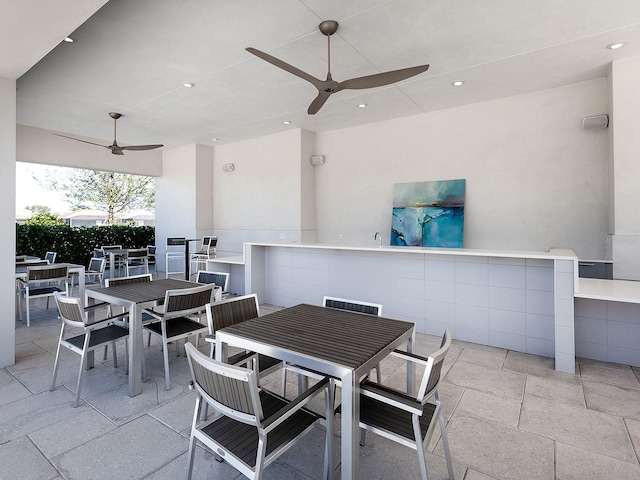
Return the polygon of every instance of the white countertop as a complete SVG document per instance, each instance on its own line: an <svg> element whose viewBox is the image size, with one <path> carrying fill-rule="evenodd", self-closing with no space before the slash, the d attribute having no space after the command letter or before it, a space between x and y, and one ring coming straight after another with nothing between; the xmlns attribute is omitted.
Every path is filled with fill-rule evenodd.
<svg viewBox="0 0 640 480"><path fill-rule="evenodd" d="M587 278L579 278L579 284L578 291L574 296L577 298L593 299L611 301L631 303L640 303L640 282L636 281L622 280L606 280Z"/></svg>
<svg viewBox="0 0 640 480"><path fill-rule="evenodd" d="M338 244L306 243L285 242L249 242L244 245L250 245L274 247L286 247L316 249L349 250L354 251L386 252L399 253L417 253L421 254L475 256L522 258L555 259L569 259L577 262L578 258L572 250L568 249L552 249L548 252L536 251L521 251L455 248L409 247L384 245L380 247L376 244L370 245Z"/></svg>

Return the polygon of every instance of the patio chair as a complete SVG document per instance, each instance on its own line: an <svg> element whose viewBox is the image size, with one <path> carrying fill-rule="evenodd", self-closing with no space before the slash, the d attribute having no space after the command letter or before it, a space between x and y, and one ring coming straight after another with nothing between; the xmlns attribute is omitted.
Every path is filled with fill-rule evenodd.
<svg viewBox="0 0 640 480"><path fill-rule="evenodd" d="M216 302L211 305L212 329L205 337L205 341L210 343L210 357L213 358L215 351L215 331L233 325L255 318L259 317L259 305L256 293L248 295L235 297ZM260 378L275 372L285 365L281 360L260 354L257 358L257 371ZM244 351L228 357L227 363L235 365L247 364L253 358L254 352Z"/></svg>
<svg viewBox="0 0 640 480"><path fill-rule="evenodd" d="M195 334L197 347L200 333L205 334L212 330L211 305L213 290L213 285L202 285L187 289L167 290L164 302L164 312L162 313L151 310L145 310L149 315L160 321L144 325L145 330L157 336L161 337L163 349L165 377L165 390L170 390L168 343L175 342L177 354L179 354L179 341ZM207 323L203 325L200 321L203 313L206 314ZM197 315L197 319L192 318Z"/></svg>
<svg viewBox="0 0 640 480"><path fill-rule="evenodd" d="M361 383L360 409L361 445L365 446L365 434L369 431L416 450L418 455L422 479L427 480L427 470L425 450L431 438L437 421L439 421L448 472L449 480L455 479L438 389L443 362L451 344L451 332L446 329L439 349L427 358L405 352L395 351L391 354L409 362L413 362L424 366L424 371L417 394L413 396L386 386L368 381Z"/></svg>
<svg viewBox="0 0 640 480"><path fill-rule="evenodd" d="M153 267L157 269L156 257L157 247L154 245L149 245L147 246L148 256L148 265Z"/></svg>
<svg viewBox="0 0 640 480"><path fill-rule="evenodd" d="M31 266L27 267L26 279L18 278L19 283L20 317L23 320L23 314L26 310L26 315L27 327L30 327L30 301L35 298L47 297L47 309L49 306L49 298L58 292L68 295L68 286L69 264L53 264L47 265Z"/></svg>
<svg viewBox="0 0 640 480"><path fill-rule="evenodd" d="M261 480L265 468L275 460L305 434L312 430L321 416L304 408L314 397L323 392L325 396L326 434L323 478L332 477L332 443L333 429L330 384L326 378L320 381L295 400L289 401L258 387L256 371L219 362L209 358L200 352L191 344L187 342L186 349L192 376L191 388L196 390L196 400L190 437L187 479L191 479L197 440L212 451L218 461L224 460L248 478ZM217 414L211 420L198 421L204 404L213 406Z"/></svg>
<svg viewBox="0 0 640 480"><path fill-rule="evenodd" d="M50 391L55 391L57 372L60 358L61 346L81 355L81 359L77 383L74 407L78 406L81 392L83 373L86 367L87 353L95 350L103 346L112 345L114 368L117 368L117 362L116 341L128 338L129 331L126 325L120 320L121 315L100 320L93 323L88 323L86 312L90 309L83 308L81 299L62 296L58 291L54 294L62 323L62 325L55 360ZM66 326L82 329L82 333L65 337L65 330ZM125 344L125 371L128 367L128 350Z"/></svg>
<svg viewBox="0 0 640 480"><path fill-rule="evenodd" d="M57 256L57 252L53 252L49 251L47 252L46 252L44 260L45 259L50 264L56 263L55 262Z"/></svg>
<svg viewBox="0 0 640 480"><path fill-rule="evenodd" d="M185 275L186 272L184 271L185 265L186 245L186 241L185 237L167 237L166 241L165 260L165 274L166 278L173 274ZM177 262L181 268L172 269L171 265Z"/></svg>
<svg viewBox="0 0 640 480"><path fill-rule="evenodd" d="M106 259L103 257L100 258L94 257L90 259L88 267L85 271L85 284L87 285L94 284L102 287L104 283L104 274L106 266ZM75 284L76 275L70 275L70 295L73 295L73 291Z"/></svg>
<svg viewBox="0 0 640 480"><path fill-rule="evenodd" d="M382 316L382 305L380 304L329 296L324 296L323 301L323 306L333 308L345 310L372 315ZM376 378L378 383L382 382L380 363L374 367L376 374Z"/></svg>
<svg viewBox="0 0 640 480"><path fill-rule="evenodd" d="M202 240L200 248L196 251L190 254L189 274L189 278L193 277L195 271L206 269L206 261L211 258L215 258L216 254L217 237L213 236L204 236Z"/></svg>
<svg viewBox="0 0 640 480"><path fill-rule="evenodd" d="M103 255L107 260L108 265L110 261L110 251L117 250L122 250L122 245L102 245L101 248ZM114 270L120 270L125 268L126 266L124 255L115 254L114 257ZM114 272L110 272L110 276L114 276L117 274Z"/></svg>
<svg viewBox="0 0 640 480"><path fill-rule="evenodd" d="M127 253L125 260L127 277L131 275L131 271L135 269L141 270L140 274L141 273L149 274L148 256L148 252L147 248L143 248L139 249L130 249Z"/></svg>
<svg viewBox="0 0 640 480"><path fill-rule="evenodd" d="M230 274L225 272L216 272L210 271L200 270L197 272L196 281L197 283L208 284L212 283L220 287L223 299L229 296L228 286Z"/></svg>

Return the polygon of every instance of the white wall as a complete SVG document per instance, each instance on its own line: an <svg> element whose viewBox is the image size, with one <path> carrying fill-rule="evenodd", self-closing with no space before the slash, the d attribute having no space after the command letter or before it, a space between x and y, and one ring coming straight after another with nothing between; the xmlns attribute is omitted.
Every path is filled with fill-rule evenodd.
<svg viewBox="0 0 640 480"><path fill-rule="evenodd" d="M276 240L301 241L303 228L308 229L308 224L301 218L310 215L309 200L313 194L303 196L302 190L305 185L311 185L309 178L313 173L307 156L304 168L302 156L308 154L313 137L297 129L282 133L217 147L214 151L214 204L213 209L214 231L219 237L218 250L222 252L242 252L242 243L249 241L271 241ZM222 172L222 165L232 162L235 166L234 172Z"/></svg>
<svg viewBox="0 0 640 480"><path fill-rule="evenodd" d="M15 250L15 214L16 130L16 81L0 78L0 171L2 180L0 180L0 224L8 228L8 233L0 237L0 250L5 253L0 257L0 368L15 364L15 261L13 257Z"/></svg>
<svg viewBox="0 0 640 480"><path fill-rule="evenodd" d="M316 134L316 154L326 155L326 164L315 169L318 242L372 244L374 233L379 230L388 245L390 231L393 187L394 183L464 178L466 182L464 246L472 248L524 250L546 250L552 247L572 248L581 258L605 258L608 211L608 135L606 130L586 132L581 129L582 117L608 112L607 80L603 78L562 87L354 128Z"/></svg>

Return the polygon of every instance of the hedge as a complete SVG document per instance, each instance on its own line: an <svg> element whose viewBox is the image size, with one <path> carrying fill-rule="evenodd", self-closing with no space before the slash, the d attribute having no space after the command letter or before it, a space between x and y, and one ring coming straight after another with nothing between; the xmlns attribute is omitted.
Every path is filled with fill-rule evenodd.
<svg viewBox="0 0 640 480"><path fill-rule="evenodd" d="M155 244L155 228L151 226L140 226L116 225L89 227L69 227L68 225L52 226L16 224L16 255L32 255L37 257L44 258L46 251L52 251L57 252L56 263L73 263L87 266L95 248L99 248L103 245L121 245L125 248L140 248Z"/></svg>

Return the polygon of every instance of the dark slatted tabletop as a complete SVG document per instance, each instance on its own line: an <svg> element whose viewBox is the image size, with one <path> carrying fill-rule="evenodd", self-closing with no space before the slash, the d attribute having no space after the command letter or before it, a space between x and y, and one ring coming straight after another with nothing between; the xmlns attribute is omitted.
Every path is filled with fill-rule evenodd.
<svg viewBox="0 0 640 480"><path fill-rule="evenodd" d="M225 328L219 331L232 335L268 344L278 348L311 356L321 360L339 364L354 370L360 367L378 353L414 327L414 323L312 305L302 304L272 313Z"/></svg>
<svg viewBox="0 0 640 480"><path fill-rule="evenodd" d="M183 280L173 279L168 279L161 279L148 282L144 282L106 287L89 289L93 292L132 302L137 304L151 302L165 298L166 290L183 289L195 287L201 285L196 283Z"/></svg>

